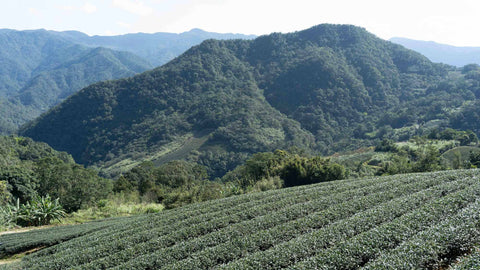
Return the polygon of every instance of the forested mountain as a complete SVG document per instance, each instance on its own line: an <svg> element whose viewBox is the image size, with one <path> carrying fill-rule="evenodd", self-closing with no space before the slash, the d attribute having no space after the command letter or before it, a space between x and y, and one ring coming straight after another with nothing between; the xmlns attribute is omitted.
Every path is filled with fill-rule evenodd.
<svg viewBox="0 0 480 270"><path fill-rule="evenodd" d="M76 43L91 47L104 47L122 51L128 51L148 60L152 65L157 66L163 65L177 56L184 52L191 47L198 44L207 39L252 39L256 37L252 35L232 34L224 34L204 31L200 29L194 29L179 34L173 33L160 32L151 34L143 33L135 33L123 35L111 36L89 36L83 33L75 31L56 32L52 31L51 32Z"/></svg>
<svg viewBox="0 0 480 270"><path fill-rule="evenodd" d="M460 47L442 44L431 41L427 41L415 40L404 38L395 37L389 40L393 42L401 45L405 47L418 52L428 57L431 61L439 63L443 63L460 67L469 64L480 64L480 47Z"/></svg>
<svg viewBox="0 0 480 270"><path fill-rule="evenodd" d="M148 62L131 53L114 51L110 49L100 48L90 48L82 46L44 30L23 31L7 30L0 30L0 133L11 133L20 125L36 117L73 93L90 84L100 81L125 77L133 75L151 68Z"/></svg>
<svg viewBox="0 0 480 270"><path fill-rule="evenodd" d="M78 162L110 169L127 168L142 159L160 163L173 159L184 158L208 166L211 177L221 175L255 152L294 147L325 154L372 144L383 138L404 139L420 133L425 129L442 126L452 126L451 120L460 116L479 95L479 66L468 66L460 70L450 66L433 63L423 56L396 44L378 38L361 28L347 25L319 25L306 30L287 34L274 33L251 40L209 40L192 48L166 65L130 78L94 84L84 89L22 129L21 134L48 143L56 149L70 152Z"/></svg>

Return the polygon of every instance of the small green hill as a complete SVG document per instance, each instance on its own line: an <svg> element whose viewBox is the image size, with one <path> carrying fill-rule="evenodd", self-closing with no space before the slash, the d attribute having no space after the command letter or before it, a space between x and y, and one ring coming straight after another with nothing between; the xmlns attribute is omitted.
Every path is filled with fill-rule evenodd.
<svg viewBox="0 0 480 270"><path fill-rule="evenodd" d="M3 257L38 247L42 249L24 257L21 261L3 267L6 269L210 269L431 269L435 267L445 268L480 242L480 233L478 226L480 219L480 170L459 170L431 173L413 174L361 179L336 181L237 196L195 204L158 213L125 218L119 218L73 226L54 228L0 236L0 255Z"/></svg>

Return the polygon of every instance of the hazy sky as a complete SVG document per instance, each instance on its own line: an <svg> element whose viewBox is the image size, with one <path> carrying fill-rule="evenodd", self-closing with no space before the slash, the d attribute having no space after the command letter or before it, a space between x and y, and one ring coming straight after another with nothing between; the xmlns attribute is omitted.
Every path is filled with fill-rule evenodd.
<svg viewBox="0 0 480 270"><path fill-rule="evenodd" d="M478 28L480 24L480 0L308 0L129 0L1 0L0 19L0 28L24 29L77 30L92 35L108 35L141 32L183 32L195 28L221 33L266 34L273 32L288 32L302 30L321 23L353 24L364 28L382 38L387 39L395 36L434 41L459 46L480 46L480 37Z"/></svg>

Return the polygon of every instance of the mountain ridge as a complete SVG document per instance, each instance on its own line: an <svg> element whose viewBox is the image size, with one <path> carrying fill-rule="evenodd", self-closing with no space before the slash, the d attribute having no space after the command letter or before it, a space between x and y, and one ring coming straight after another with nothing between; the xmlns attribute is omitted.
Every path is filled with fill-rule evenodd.
<svg viewBox="0 0 480 270"><path fill-rule="evenodd" d="M434 98L452 101L451 96L437 96L432 86L445 79L455 68L433 63L423 56L394 43L382 40L362 28L348 25L319 25L306 30L285 34L275 33L259 37L254 40L206 40L165 65L127 79L99 83L88 87L22 129L21 134L47 142L57 149L70 152L79 163L102 167L128 159L141 160L155 154L155 150L172 143L181 144L187 134L208 129L214 130L207 142L184 158L207 165L212 176L220 176L255 152L297 147L318 153L327 153L371 144L385 136L406 136L386 127L397 121L395 128L414 126L419 122L437 119L438 115L430 115L422 112ZM405 106L412 106L410 118L403 119ZM459 105L464 98L457 97ZM80 104L92 104L87 108Z"/></svg>
<svg viewBox="0 0 480 270"><path fill-rule="evenodd" d="M443 63L460 67L464 66L468 64L480 64L480 47L468 46L455 46L439 43L432 41L428 41L409 39L408 38L394 37L389 40L393 42L399 44L408 48L416 51L424 55L434 62Z"/></svg>
<svg viewBox="0 0 480 270"><path fill-rule="evenodd" d="M76 91L92 83L104 80L119 78L133 75L151 68L150 64L139 57L127 52L116 52L109 49L95 49L72 43L65 39L55 36L45 30L33 31L22 31L10 30L0 32L0 41L1 47L0 62L4 63L0 69L0 93L2 117L0 121L0 133L12 133L20 125L34 118Z"/></svg>
<svg viewBox="0 0 480 270"><path fill-rule="evenodd" d="M61 32L55 31L48 31L73 42L90 47L104 47L122 51L128 51L146 59L154 66L159 66L166 63L193 46L207 39L251 39L257 37L253 35L208 32L198 28L193 29L180 33L159 32L155 33L133 33L111 36L102 36L96 35L92 36L76 31L65 31Z"/></svg>

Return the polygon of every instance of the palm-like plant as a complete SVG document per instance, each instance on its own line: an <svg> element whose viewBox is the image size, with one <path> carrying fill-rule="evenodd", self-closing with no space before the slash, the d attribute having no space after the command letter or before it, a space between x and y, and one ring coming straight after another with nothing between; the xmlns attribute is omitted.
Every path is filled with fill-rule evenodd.
<svg viewBox="0 0 480 270"><path fill-rule="evenodd" d="M4 213L4 219L12 223L22 226L37 226L50 224L51 221L56 219L57 220L65 216L65 212L59 202L59 199L52 200L48 195L44 197L36 197L29 202L25 204L20 204L18 199L15 205L11 205L3 211Z"/></svg>

